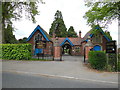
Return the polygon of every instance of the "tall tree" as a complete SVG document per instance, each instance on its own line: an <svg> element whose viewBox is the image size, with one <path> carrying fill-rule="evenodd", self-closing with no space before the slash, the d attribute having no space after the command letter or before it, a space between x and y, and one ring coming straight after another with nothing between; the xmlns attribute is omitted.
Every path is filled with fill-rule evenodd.
<svg viewBox="0 0 120 90"><path fill-rule="evenodd" d="M76 32L74 30L73 26L69 26L71 27L68 29L68 35L66 36L71 37L78 37Z"/></svg>
<svg viewBox="0 0 120 90"><path fill-rule="evenodd" d="M34 2L2 2L2 27L3 39L3 43L7 43L6 39L4 38L7 37L5 31L6 29L7 31L8 24L11 28L13 32L14 30L14 29L13 25L12 20L17 20L21 19L23 11L25 11L25 14L29 20L31 20L35 23L36 22L35 18L36 14L37 16L39 12L37 9L38 9L38 4L40 0L34 0ZM13 35L13 33L10 34Z"/></svg>
<svg viewBox="0 0 120 90"><path fill-rule="evenodd" d="M11 25L8 24L8 25L4 33L5 33L5 39L6 43L17 43L17 41L15 37L15 35L13 35L12 29Z"/></svg>
<svg viewBox="0 0 120 90"><path fill-rule="evenodd" d="M111 1L110 3L110 0L107 2L102 1L104 2L100 1L102 2L92 2L89 0L87 0L86 5L90 8L85 14L84 18L86 18L88 23L88 24L92 26L93 24L96 25L98 24L104 26L104 27L108 25L110 22L111 24L111 21L116 19L120 20L120 1L116 2Z"/></svg>
<svg viewBox="0 0 120 90"><path fill-rule="evenodd" d="M64 23L63 18L61 11L57 10L54 17L54 20L51 26L49 33L49 34L52 38L53 32L56 36L57 37L66 37L67 35L67 29Z"/></svg>

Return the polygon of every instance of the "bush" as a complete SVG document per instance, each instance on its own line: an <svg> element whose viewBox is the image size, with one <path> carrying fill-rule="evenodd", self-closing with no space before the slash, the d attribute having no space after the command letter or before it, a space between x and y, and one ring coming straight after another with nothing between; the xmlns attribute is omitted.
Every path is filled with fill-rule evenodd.
<svg viewBox="0 0 120 90"><path fill-rule="evenodd" d="M3 59L7 59L12 60L10 59L17 60L29 60L31 58L32 54L32 50L30 49L32 49L31 44L1 44L0 47L2 46L2 57Z"/></svg>
<svg viewBox="0 0 120 90"><path fill-rule="evenodd" d="M118 72L120 72L120 60L118 63Z"/></svg>
<svg viewBox="0 0 120 90"><path fill-rule="evenodd" d="M118 68L117 66L119 73L120 71L120 54L118 54Z"/></svg>
<svg viewBox="0 0 120 90"><path fill-rule="evenodd" d="M106 60L107 62L106 57L106 56L105 52L101 51L90 51L89 54L89 62L92 68L99 70L104 70L106 65Z"/></svg>
<svg viewBox="0 0 120 90"><path fill-rule="evenodd" d="M107 70L110 71L117 71L117 54L113 53L109 53L108 56L108 63Z"/></svg>

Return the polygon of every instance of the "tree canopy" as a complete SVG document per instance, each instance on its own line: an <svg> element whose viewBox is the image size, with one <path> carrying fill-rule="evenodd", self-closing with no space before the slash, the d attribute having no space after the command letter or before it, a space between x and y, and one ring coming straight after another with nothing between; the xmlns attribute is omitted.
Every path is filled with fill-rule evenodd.
<svg viewBox="0 0 120 90"><path fill-rule="evenodd" d="M49 34L52 38L53 33L54 33L56 37L66 37L67 35L67 29L64 23L63 17L61 11L57 10L54 16L54 20L49 31Z"/></svg>
<svg viewBox="0 0 120 90"><path fill-rule="evenodd" d="M22 39L17 40L20 42L18 43L27 43L26 39L27 41L27 37L25 37Z"/></svg>
<svg viewBox="0 0 120 90"><path fill-rule="evenodd" d="M76 32L74 30L73 26L69 26L71 27L69 28L67 33L68 35L66 36L71 37L78 37Z"/></svg>
<svg viewBox="0 0 120 90"><path fill-rule="evenodd" d="M88 0L90 2L86 2L86 7L87 5L90 9L85 13L84 19L85 17L87 19L87 23L92 26L92 25L96 25L99 24L105 27L106 26L112 22L112 21L116 19L120 20L120 1L116 2L94 2L94 3Z"/></svg>
<svg viewBox="0 0 120 90"><path fill-rule="evenodd" d="M40 0L35 0L35 2L2 2L2 26L3 40L2 39L3 43L7 43L5 36L6 37L7 37L6 32L5 30L9 29L7 28L8 26L11 27L11 30L14 31L14 29L13 25L12 20L20 20L22 17L23 10L25 13L25 15L28 19L33 21L34 24L36 22L35 17L35 16L39 14L38 8L38 4ZM13 33L9 33L12 35L13 35ZM8 42L11 43L13 42Z"/></svg>

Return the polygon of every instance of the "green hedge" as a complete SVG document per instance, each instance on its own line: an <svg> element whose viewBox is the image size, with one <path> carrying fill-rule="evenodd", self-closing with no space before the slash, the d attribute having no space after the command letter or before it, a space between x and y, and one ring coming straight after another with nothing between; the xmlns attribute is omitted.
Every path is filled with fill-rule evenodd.
<svg viewBox="0 0 120 90"><path fill-rule="evenodd" d="M120 54L118 54L118 70L120 73Z"/></svg>
<svg viewBox="0 0 120 90"><path fill-rule="evenodd" d="M90 51L89 54L89 62L92 68L99 70L104 70L106 67L106 63L107 59L106 61L106 55L104 51Z"/></svg>
<svg viewBox="0 0 120 90"><path fill-rule="evenodd" d="M29 60L31 58L32 54L32 50L30 49L32 49L31 44L1 44L0 47L2 46L2 58L5 59L13 60L11 59L16 60Z"/></svg>

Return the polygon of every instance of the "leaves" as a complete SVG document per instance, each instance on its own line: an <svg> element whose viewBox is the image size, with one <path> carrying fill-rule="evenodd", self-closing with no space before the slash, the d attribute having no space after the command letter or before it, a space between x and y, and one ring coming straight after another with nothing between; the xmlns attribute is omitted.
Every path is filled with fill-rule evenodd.
<svg viewBox="0 0 120 90"><path fill-rule="evenodd" d="M13 32L14 28L12 24L13 24L12 21L13 20L20 20L22 17L22 13L25 12L25 15L28 19L33 21L34 24L36 22L35 17L37 15L39 15L38 6L38 4L40 0L35 0L35 2L2 2L2 23L3 37L4 41L3 39L4 42L2 43L8 43L5 38L7 37L8 39L8 37L5 32L7 30L11 30L7 28L9 24L9 26L10 26ZM10 36L13 36L13 33L8 33L12 35ZM12 31L8 31L6 32L10 32Z"/></svg>
<svg viewBox="0 0 120 90"><path fill-rule="evenodd" d="M92 24L98 25L96 24L101 24L105 27L107 24L111 23L111 21L116 19L120 19L120 7L119 9L120 5L120 1L118 2L100 2L90 3L90 2L87 4L86 4L88 7L92 7L85 13L84 18L86 18L89 25L94 25Z"/></svg>
<svg viewBox="0 0 120 90"><path fill-rule="evenodd" d="M0 47L2 47L2 57L3 59L7 59L20 60L24 60L22 59L29 60L31 58L32 52L31 48L31 44L0 44Z"/></svg>

